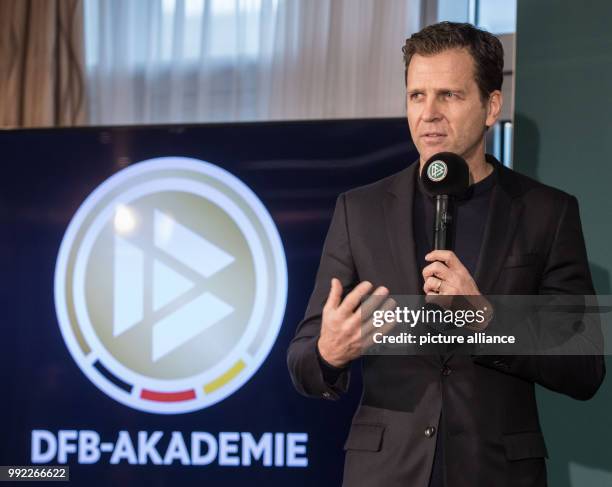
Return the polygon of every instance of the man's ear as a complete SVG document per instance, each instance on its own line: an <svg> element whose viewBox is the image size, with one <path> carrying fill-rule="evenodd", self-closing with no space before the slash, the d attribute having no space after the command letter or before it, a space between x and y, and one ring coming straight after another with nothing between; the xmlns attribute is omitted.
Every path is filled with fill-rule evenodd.
<svg viewBox="0 0 612 487"><path fill-rule="evenodd" d="M485 125L488 127L492 127L497 121L501 114L503 103L503 98L501 90L496 90L490 93L489 98L486 104L487 114Z"/></svg>

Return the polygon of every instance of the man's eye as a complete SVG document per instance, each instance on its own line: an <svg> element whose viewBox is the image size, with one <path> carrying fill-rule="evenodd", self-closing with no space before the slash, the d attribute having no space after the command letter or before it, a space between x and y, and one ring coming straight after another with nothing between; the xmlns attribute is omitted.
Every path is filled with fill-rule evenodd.
<svg viewBox="0 0 612 487"><path fill-rule="evenodd" d="M447 98L453 98L455 96L454 93L449 91L450 92L447 92L443 95Z"/></svg>
<svg viewBox="0 0 612 487"><path fill-rule="evenodd" d="M410 100L415 100L419 98L420 98L421 94L422 93L414 93L410 94Z"/></svg>

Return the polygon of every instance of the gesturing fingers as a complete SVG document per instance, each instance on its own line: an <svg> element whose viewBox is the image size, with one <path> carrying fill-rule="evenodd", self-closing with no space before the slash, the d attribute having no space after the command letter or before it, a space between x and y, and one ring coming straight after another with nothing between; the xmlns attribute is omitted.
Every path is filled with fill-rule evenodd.
<svg viewBox="0 0 612 487"><path fill-rule="evenodd" d="M393 331L396 323L394 318L390 320L384 320L384 326L374 326L374 322L373 315L374 311L379 311L381 316L385 316L386 311L393 311L398 305L397 301L386 295L381 298L384 300L380 302L376 309L373 310L371 315L363 319L361 326L361 344L363 351L374 345L373 337L375 333L387 334Z"/></svg>
<svg viewBox="0 0 612 487"><path fill-rule="evenodd" d="M364 296L372 290L373 285L367 281L363 281L358 285L348 294L346 296L338 308L339 311L345 316L352 314L362 301Z"/></svg>
<svg viewBox="0 0 612 487"><path fill-rule="evenodd" d="M366 298L356 312L360 314L360 319L365 320L369 318L373 313L386 299L389 293L388 289L382 286L378 287L367 299Z"/></svg>
<svg viewBox="0 0 612 487"><path fill-rule="evenodd" d="M326 302L323 309L324 311L328 311L335 310L340 305L343 288L338 278L332 278L331 283L330 291Z"/></svg>

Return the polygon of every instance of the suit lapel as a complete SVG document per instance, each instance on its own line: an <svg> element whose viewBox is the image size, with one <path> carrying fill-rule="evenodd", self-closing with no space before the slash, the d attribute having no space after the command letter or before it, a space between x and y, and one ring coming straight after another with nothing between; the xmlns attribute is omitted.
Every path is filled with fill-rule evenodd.
<svg viewBox="0 0 612 487"><path fill-rule="evenodd" d="M393 259L394 267L390 289L392 294L401 295L423 295L422 287L421 270L417 264L416 249L413 222L413 208L416 179L418 175L419 162L417 161L400 173L393 179L383 200L386 232ZM443 356L437 355L419 355L418 358L430 362L437 367L441 366Z"/></svg>
<svg viewBox="0 0 612 487"><path fill-rule="evenodd" d="M413 207L416 176L418 165L418 160L393 179L383 200L386 232L394 263L393 285L390 289L392 293L397 294L415 295L420 294L419 273L416 257L415 240L413 230Z"/></svg>
<svg viewBox="0 0 612 487"><path fill-rule="evenodd" d="M476 268L474 279L481 293L485 295L494 293L496 279L499 275L513 239L523 208L522 201L516 197L517 189L514 185L514 178L512 172L507 169L494 159L487 155L487 160L493 164L497 172L497 183L494 187L492 195L480 253ZM455 350L452 349L444 355L443 362L447 363L455 354Z"/></svg>
<svg viewBox="0 0 612 487"><path fill-rule="evenodd" d="M493 190L481 249L474 277L479 289L482 294L493 294L496 280L500 273L514 236L523 208L522 200L514 197L514 189L512 185L512 173L495 160L498 181Z"/></svg>

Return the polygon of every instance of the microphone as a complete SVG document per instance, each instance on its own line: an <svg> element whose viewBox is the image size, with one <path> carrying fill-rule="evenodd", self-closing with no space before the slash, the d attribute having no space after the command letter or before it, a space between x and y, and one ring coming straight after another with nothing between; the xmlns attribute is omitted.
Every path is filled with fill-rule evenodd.
<svg viewBox="0 0 612 487"><path fill-rule="evenodd" d="M454 220L455 198L463 196L469 188L469 169L465 160L457 154L450 152L441 152L432 156L425 164L422 170L421 177L422 184L427 194L433 197L435 201L435 213L433 229L433 250L453 250L454 246Z"/></svg>

